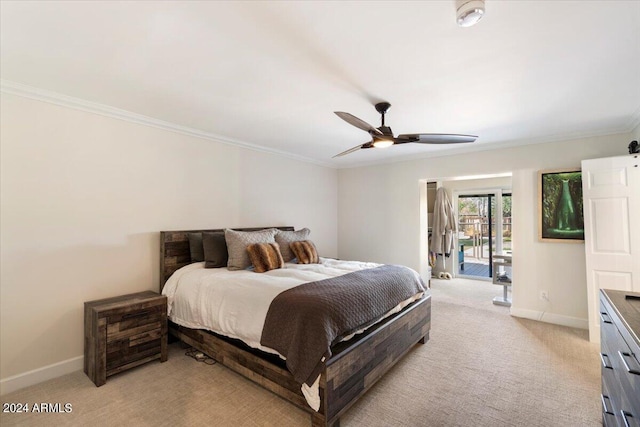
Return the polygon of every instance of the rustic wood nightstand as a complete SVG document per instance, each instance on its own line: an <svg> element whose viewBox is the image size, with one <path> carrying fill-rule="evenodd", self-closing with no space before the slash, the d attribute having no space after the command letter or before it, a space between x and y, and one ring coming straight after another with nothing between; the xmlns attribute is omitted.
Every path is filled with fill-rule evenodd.
<svg viewBox="0 0 640 427"><path fill-rule="evenodd" d="M167 298L151 291L146 291L105 299L85 302L85 318L84 371L97 386L104 385L107 377L158 358L162 362L167 361Z"/></svg>

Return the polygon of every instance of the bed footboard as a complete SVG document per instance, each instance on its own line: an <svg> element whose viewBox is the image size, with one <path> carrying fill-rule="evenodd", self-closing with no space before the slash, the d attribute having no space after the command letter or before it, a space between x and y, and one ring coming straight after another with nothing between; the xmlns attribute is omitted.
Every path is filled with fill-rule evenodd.
<svg viewBox="0 0 640 427"><path fill-rule="evenodd" d="M346 410L347 410L389 370L416 344L427 340L430 328L431 302L431 296L429 295L408 307L354 342L350 341L340 344L334 348L334 355L327 361L324 373L326 384L324 388L324 406L325 423L320 425L332 426Z"/></svg>
<svg viewBox="0 0 640 427"><path fill-rule="evenodd" d="M220 363L269 390L311 414L311 423L313 427L339 427L339 417L346 411L412 348L416 343L425 343L429 337L431 313L431 296L428 295L398 313L388 318L351 340L334 346L333 355L326 363L320 379L321 408L318 412L313 411L308 405L292 376L280 362L273 357L203 330L194 330L170 323L170 333L182 341L205 353Z"/></svg>

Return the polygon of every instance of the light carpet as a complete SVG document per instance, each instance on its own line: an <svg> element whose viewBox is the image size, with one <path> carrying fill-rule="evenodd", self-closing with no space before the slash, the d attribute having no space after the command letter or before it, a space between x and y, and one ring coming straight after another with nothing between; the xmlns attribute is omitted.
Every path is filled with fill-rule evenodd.
<svg viewBox="0 0 640 427"><path fill-rule="evenodd" d="M597 346L588 342L588 331L511 317L508 308L491 304L492 298L501 294L503 288L484 282L462 279L448 281L432 280L432 328L427 345L418 345L340 419L343 427L380 426L601 426L599 357ZM186 356L178 344L171 344L167 363L153 362L109 378L99 389L80 371L3 396L2 403L72 403L72 413L56 413L0 414L0 425L6 426L310 426L310 418L308 414L220 365L206 365Z"/></svg>

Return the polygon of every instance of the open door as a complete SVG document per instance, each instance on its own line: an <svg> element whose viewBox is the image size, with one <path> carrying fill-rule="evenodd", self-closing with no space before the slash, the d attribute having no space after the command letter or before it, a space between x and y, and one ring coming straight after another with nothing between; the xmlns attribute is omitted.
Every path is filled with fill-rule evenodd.
<svg viewBox="0 0 640 427"><path fill-rule="evenodd" d="M640 252L639 248L640 238L640 227L637 222L640 214L640 160L631 156L621 156L609 158L582 161L582 177L584 208L586 271L587 284L589 329L590 342L599 342L600 330L599 290L603 288L617 290L640 292Z"/></svg>
<svg viewBox="0 0 640 427"><path fill-rule="evenodd" d="M504 193L500 190L491 190L493 191L471 194L461 193L457 195L458 239L458 264L457 275L488 279L492 278L493 254L511 250L511 193Z"/></svg>

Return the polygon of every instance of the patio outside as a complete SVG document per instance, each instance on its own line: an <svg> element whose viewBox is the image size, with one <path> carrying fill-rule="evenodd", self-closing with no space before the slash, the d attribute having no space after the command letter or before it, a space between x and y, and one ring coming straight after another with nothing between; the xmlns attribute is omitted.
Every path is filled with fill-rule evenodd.
<svg viewBox="0 0 640 427"><path fill-rule="evenodd" d="M495 198L484 196L460 196L458 210L459 214L458 235L458 259L459 263L457 273L461 275L490 278L491 274L490 267L490 255L497 252L496 238L497 232L493 219L495 218ZM502 252L511 251L511 236L512 232L511 217L511 194L502 196L503 211L502 232ZM492 217L491 239L489 233L489 221ZM489 212L489 202L491 204L492 216ZM491 243L491 252L488 250Z"/></svg>

